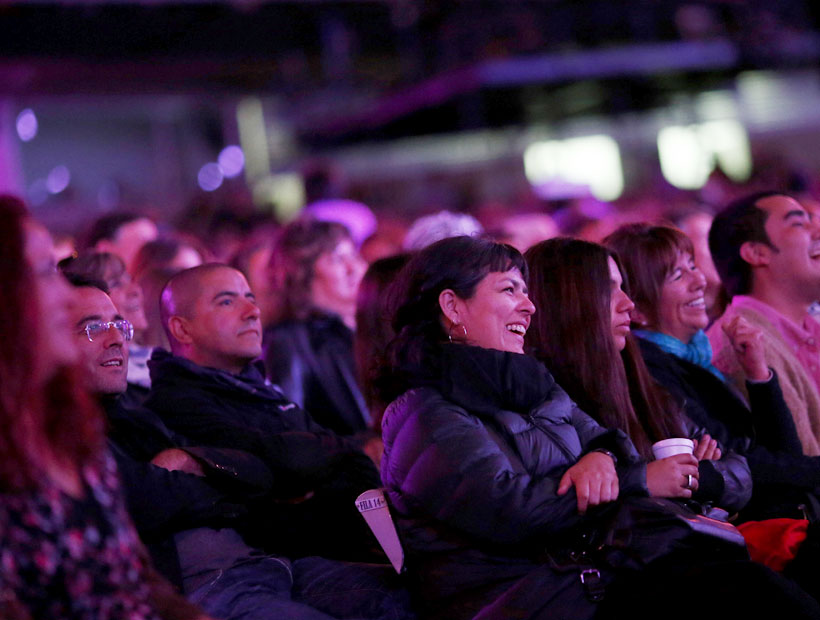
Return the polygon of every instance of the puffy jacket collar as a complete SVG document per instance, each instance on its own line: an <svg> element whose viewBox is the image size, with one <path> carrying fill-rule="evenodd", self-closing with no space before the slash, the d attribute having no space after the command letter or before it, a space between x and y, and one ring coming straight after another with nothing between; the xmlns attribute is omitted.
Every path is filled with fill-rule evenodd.
<svg viewBox="0 0 820 620"><path fill-rule="evenodd" d="M264 366L262 360L256 360L250 363L237 375L217 369L201 366L189 360L172 354L160 348L155 348L148 364L150 371L153 389L158 390L164 385L172 386L184 383L201 382L231 390L236 390L259 397L279 401L287 399L264 378Z"/></svg>
<svg viewBox="0 0 820 620"><path fill-rule="evenodd" d="M545 401L555 383L554 379L542 364L531 356L457 344L442 344L439 351L441 364L436 364L439 370L431 371L426 368L407 369L412 387L431 386L440 391L445 398L474 413L494 414L500 409L525 413L533 409Z"/></svg>

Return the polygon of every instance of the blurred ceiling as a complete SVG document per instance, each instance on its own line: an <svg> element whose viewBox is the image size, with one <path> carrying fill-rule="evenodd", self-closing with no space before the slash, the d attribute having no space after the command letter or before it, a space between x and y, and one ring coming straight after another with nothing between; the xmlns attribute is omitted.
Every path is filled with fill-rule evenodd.
<svg viewBox="0 0 820 620"><path fill-rule="evenodd" d="M586 0L446 0L296 1L226 0L221 2L146 0L140 2L83 0L39 1L0 4L0 96L15 97L76 95L183 94L216 99L252 95L277 99L280 110L304 141L329 144L538 122L590 113L615 114L652 107L683 93L718 87L744 70L815 67L820 56L817 5L803 0L758 1Z"/></svg>

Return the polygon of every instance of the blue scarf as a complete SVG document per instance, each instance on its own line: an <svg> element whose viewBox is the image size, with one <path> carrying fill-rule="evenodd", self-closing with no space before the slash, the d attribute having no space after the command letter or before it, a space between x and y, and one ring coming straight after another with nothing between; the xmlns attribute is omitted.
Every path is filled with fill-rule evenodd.
<svg viewBox="0 0 820 620"><path fill-rule="evenodd" d="M711 363L712 357L712 349L708 338L703 330L699 330L692 338L687 345L678 339L663 333L645 330L633 330L633 334L655 344L664 351L684 360L704 368L725 383L725 376Z"/></svg>

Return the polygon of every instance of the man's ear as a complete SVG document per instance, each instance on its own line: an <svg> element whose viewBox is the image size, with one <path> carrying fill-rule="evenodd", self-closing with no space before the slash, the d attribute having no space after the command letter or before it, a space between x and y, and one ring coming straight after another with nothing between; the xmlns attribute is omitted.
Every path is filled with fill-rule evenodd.
<svg viewBox="0 0 820 620"><path fill-rule="evenodd" d="M439 296L439 305L444 316L448 320L451 325L460 324L460 298L450 289L444 289Z"/></svg>
<svg viewBox="0 0 820 620"><path fill-rule="evenodd" d="M193 339L189 330L189 325L188 320L180 316L172 315L168 321L169 332L174 339L181 344L193 344Z"/></svg>
<svg viewBox="0 0 820 620"><path fill-rule="evenodd" d="M757 267L768 265L771 257L771 248L764 243L752 241L747 241L742 244L740 248L740 255L743 260L752 266Z"/></svg>

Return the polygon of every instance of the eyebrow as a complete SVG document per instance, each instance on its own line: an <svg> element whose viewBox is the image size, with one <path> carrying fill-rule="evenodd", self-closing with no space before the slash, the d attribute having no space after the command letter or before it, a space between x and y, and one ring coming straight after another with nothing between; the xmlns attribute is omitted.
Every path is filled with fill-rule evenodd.
<svg viewBox="0 0 820 620"><path fill-rule="evenodd" d="M807 212L799 209L789 210L784 216L783 219L786 220L793 217L799 217L801 218L809 216Z"/></svg>
<svg viewBox="0 0 820 620"><path fill-rule="evenodd" d="M89 322L96 321L102 321L102 315L87 315L75 323L76 327L80 327Z"/></svg>
<svg viewBox="0 0 820 620"><path fill-rule="evenodd" d="M499 282L499 284L504 285L508 283L513 285L515 287L520 287L525 294L528 294L528 289L525 283L521 280L517 280L510 277L504 277Z"/></svg>
<svg viewBox="0 0 820 620"><path fill-rule="evenodd" d="M213 296L212 301L214 301L223 296L236 297L240 296L236 292L232 291L221 291L219 292Z"/></svg>
<svg viewBox="0 0 820 620"><path fill-rule="evenodd" d="M105 320L102 315L88 315L84 317L76 323L76 327L81 327L90 322L101 322ZM120 321L125 319L121 314L117 313L112 317L111 321Z"/></svg>
<svg viewBox="0 0 820 620"><path fill-rule="evenodd" d="M213 296L212 301L216 301L219 297L226 296L234 298L241 296L240 294L234 291L222 291ZM246 292L243 297L255 299L255 294L251 291Z"/></svg>

